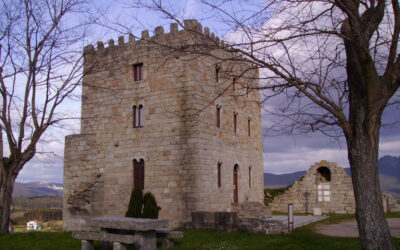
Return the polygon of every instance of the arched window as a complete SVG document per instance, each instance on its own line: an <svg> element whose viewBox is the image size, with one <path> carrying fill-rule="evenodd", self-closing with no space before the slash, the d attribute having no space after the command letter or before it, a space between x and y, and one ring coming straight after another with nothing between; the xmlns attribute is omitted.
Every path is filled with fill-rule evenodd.
<svg viewBox="0 0 400 250"><path fill-rule="evenodd" d="M143 190L144 188L144 160L142 159L141 158L138 162L135 158L133 161L134 175L133 182L134 180L134 189L139 188Z"/></svg>
<svg viewBox="0 0 400 250"><path fill-rule="evenodd" d="M317 170L317 182L330 182L331 180L331 173L328 167L326 167L322 166L324 167L319 167Z"/></svg>
<svg viewBox="0 0 400 250"><path fill-rule="evenodd" d="M143 119L144 121L143 112L143 105L141 104L137 106L135 104L133 107L133 126L134 128L143 127Z"/></svg>

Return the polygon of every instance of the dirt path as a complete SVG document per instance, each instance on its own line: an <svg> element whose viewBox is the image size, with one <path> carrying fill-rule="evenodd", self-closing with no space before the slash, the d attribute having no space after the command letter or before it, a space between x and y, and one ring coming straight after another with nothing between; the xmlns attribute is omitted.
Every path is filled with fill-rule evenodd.
<svg viewBox="0 0 400 250"><path fill-rule="evenodd" d="M337 224L328 224L330 225L322 224L318 224L315 228L315 232L321 234L329 236L348 237L359 237L359 235L356 220L346 220L348 221L344 221ZM387 219L391 231L392 237L400 238L400 218L389 218Z"/></svg>

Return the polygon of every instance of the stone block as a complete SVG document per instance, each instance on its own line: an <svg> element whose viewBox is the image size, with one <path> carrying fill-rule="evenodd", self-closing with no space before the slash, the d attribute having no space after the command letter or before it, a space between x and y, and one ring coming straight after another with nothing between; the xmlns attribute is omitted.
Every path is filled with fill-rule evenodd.
<svg viewBox="0 0 400 250"><path fill-rule="evenodd" d="M198 211L196 212L192 212L192 228L196 230L210 229L214 229L215 219L215 214L214 212Z"/></svg>
<svg viewBox="0 0 400 250"><path fill-rule="evenodd" d="M215 222L214 229L218 231L232 232L237 231L238 218L237 213L233 212L215 212Z"/></svg>
<svg viewBox="0 0 400 250"><path fill-rule="evenodd" d="M322 211L321 208L319 208L315 207L314 209L313 207L313 215L316 216L321 216L322 215Z"/></svg>

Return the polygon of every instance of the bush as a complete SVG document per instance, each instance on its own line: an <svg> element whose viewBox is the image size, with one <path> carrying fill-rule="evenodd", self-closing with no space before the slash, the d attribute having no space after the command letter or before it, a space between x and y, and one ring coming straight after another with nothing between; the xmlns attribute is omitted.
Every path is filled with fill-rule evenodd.
<svg viewBox="0 0 400 250"><path fill-rule="evenodd" d="M158 217L159 210L161 210L161 208L157 206L157 203L154 196L150 193L146 193L144 196L143 201L143 218L148 218L157 219Z"/></svg>
<svg viewBox="0 0 400 250"><path fill-rule="evenodd" d="M143 193L141 189L135 188L132 192L129 204L128 209L125 216L127 217L140 218L148 218L157 219L158 217L158 213L161 208L157 206L157 203L154 196L149 192L150 193L146 193L143 197Z"/></svg>
<svg viewBox="0 0 400 250"><path fill-rule="evenodd" d="M143 193L141 189L140 188L136 188L132 191L129 204L128 209L125 216L126 217L141 218L142 216L143 202Z"/></svg>

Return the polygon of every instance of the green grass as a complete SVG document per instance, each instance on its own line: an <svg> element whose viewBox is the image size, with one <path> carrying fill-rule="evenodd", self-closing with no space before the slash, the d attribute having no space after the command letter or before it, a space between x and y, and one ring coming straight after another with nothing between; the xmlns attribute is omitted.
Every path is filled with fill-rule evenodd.
<svg viewBox="0 0 400 250"><path fill-rule="evenodd" d="M80 241L72 238L70 232L30 232L26 233L17 233L4 236L0 236L0 250L20 250L24 249L35 250L58 249L56 250L76 249L80 249Z"/></svg>
<svg viewBox="0 0 400 250"><path fill-rule="evenodd" d="M339 222L348 219L354 219L354 215L330 215L330 217L321 222L317 222L297 229L291 234L270 235L256 234L245 232L238 232L230 233L207 230L200 231L188 230L183 230L184 234L184 238L175 241L175 249L197 249L201 250L228 249L320 249L341 249L360 249L358 238L350 238L330 237L317 234L313 232L314 226L319 223L329 224ZM0 236L0 250L27 249L39 250L54 249L80 249L80 241L71 238L71 232L31 232L27 233L20 233L4 236ZM394 238L396 248L400 249L400 238ZM389 215L388 217L398 217L398 214ZM100 245L97 241L96 249L100 249Z"/></svg>

